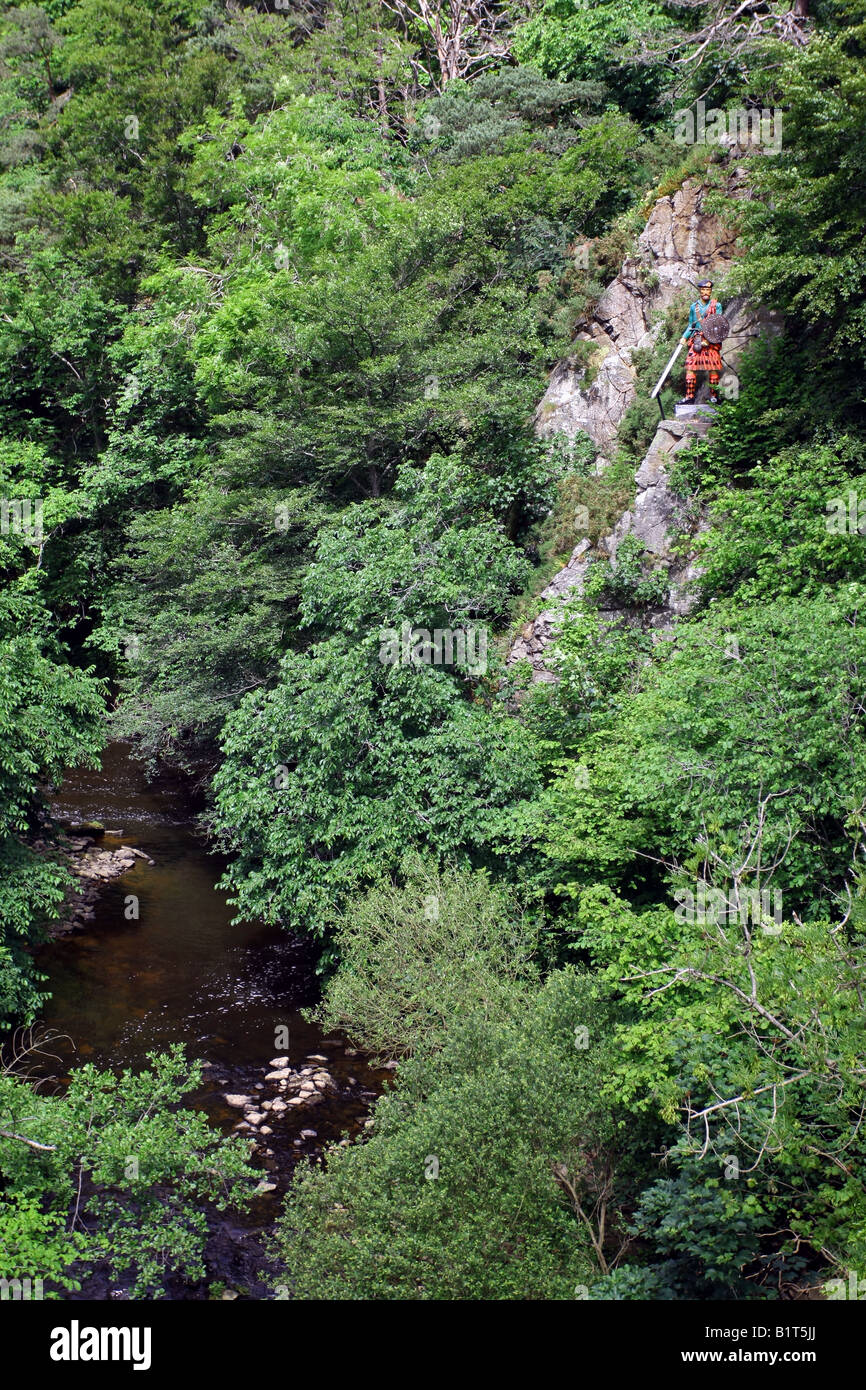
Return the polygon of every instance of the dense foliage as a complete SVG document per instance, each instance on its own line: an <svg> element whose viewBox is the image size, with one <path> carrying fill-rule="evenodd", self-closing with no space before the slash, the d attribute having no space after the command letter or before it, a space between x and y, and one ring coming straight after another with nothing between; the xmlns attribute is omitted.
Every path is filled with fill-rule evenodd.
<svg viewBox="0 0 866 1390"><path fill-rule="evenodd" d="M249 1201L257 1177L246 1161L246 1145L239 1139L225 1140L199 1112L177 1108L185 1092L201 1084L199 1065L186 1063L181 1048L151 1058L151 1070L118 1076L86 1064L73 1071L68 1089L58 1096L33 1081L34 1070L49 1057L45 1039L13 1050L0 1078L0 1232L0 1279L19 1279L24 1271L36 1272L46 1285L46 1297L81 1288L81 1275L99 1262L113 1279L128 1279L134 1297L160 1297L172 1272L195 1280L203 1277L202 1255L207 1234L206 1202L219 1209Z"/></svg>

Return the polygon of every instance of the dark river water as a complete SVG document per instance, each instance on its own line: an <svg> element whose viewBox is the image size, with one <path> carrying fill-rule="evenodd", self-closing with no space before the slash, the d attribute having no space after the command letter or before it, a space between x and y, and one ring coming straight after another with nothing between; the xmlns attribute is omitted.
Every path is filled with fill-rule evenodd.
<svg viewBox="0 0 866 1390"><path fill-rule="evenodd" d="M261 924L231 925L232 910L215 887L223 866L197 833L194 806L185 783L165 776L150 784L123 744L106 749L101 770L72 773L52 803L59 821L100 821L106 828L105 849L127 844L143 850L155 863L138 862L128 873L103 887L92 924L41 949L38 958L52 996L42 1015L44 1023L67 1037L56 1049L70 1068L89 1060L112 1070L143 1068L148 1052L183 1042L189 1056L211 1064L203 1087L188 1098L228 1132L241 1115L224 1103L224 1092L253 1093L276 1052L277 1029L288 1029L288 1055L292 1066L304 1066L309 1053L323 1055L339 1090L313 1110L289 1110L267 1141L274 1155L259 1155L264 1177L278 1185L274 1194L257 1198L248 1212L234 1222L216 1221L207 1260L210 1280L237 1284L252 1297L263 1295L255 1277L263 1230L273 1221L295 1165L313 1159L323 1145L359 1129L388 1072L374 1070L339 1037L303 1020L300 1009L316 1002L318 991L314 953L302 942ZM208 1297L206 1287L186 1288L176 1283L167 1290L171 1297ZM123 1296L97 1281L82 1291L82 1297ZM124 903L130 894L139 899L139 920L126 920ZM299 1138L303 1129L315 1130L315 1138Z"/></svg>

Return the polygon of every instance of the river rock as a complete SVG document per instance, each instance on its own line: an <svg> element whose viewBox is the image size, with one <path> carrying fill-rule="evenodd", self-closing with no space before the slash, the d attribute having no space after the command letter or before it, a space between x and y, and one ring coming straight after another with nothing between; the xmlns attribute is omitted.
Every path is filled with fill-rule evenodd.
<svg viewBox="0 0 866 1390"><path fill-rule="evenodd" d="M306 1060L314 1062L325 1063L329 1060L328 1057L321 1054L308 1054Z"/></svg>
<svg viewBox="0 0 866 1390"><path fill-rule="evenodd" d="M265 1117L263 1113L259 1111L248 1111L245 1117L248 1123L254 1126L258 1127Z"/></svg>
<svg viewBox="0 0 866 1390"><path fill-rule="evenodd" d="M271 1127L263 1124L260 1128L259 1133L263 1135L269 1135L274 1132Z"/></svg>
<svg viewBox="0 0 866 1390"><path fill-rule="evenodd" d="M65 827L68 834L73 835L85 835L94 838L98 838L102 836L106 833L103 824L97 821L87 821L78 823L68 823Z"/></svg>
<svg viewBox="0 0 866 1390"><path fill-rule="evenodd" d="M134 847L126 847L127 852L133 856L141 859L151 866L155 866L155 862L152 858L142 851Z"/></svg>
<svg viewBox="0 0 866 1390"><path fill-rule="evenodd" d="M234 1108L243 1108L252 1102L250 1095L234 1094L231 1093L223 1095L226 1103Z"/></svg>
<svg viewBox="0 0 866 1390"><path fill-rule="evenodd" d="M276 1070L284 1070L288 1069L290 1064L287 1056L282 1056L270 1060L269 1065Z"/></svg>
<svg viewBox="0 0 866 1390"><path fill-rule="evenodd" d="M60 846L78 883L67 895L63 917L57 923L52 925L51 934L56 936L80 927L94 918L93 904L98 897L103 884L121 876L134 866L138 857L153 864L149 856L131 846L122 846L113 850L100 847L93 842L104 833L101 827L96 827L86 835L75 835Z"/></svg>
<svg viewBox="0 0 866 1390"><path fill-rule="evenodd" d="M317 1131L308 1128L302 1130L299 1136L303 1139L312 1139L317 1137Z"/></svg>

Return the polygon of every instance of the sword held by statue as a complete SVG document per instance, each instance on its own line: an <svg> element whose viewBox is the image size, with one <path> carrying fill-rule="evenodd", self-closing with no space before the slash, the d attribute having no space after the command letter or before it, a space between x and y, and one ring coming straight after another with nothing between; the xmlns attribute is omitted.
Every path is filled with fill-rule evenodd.
<svg viewBox="0 0 866 1390"><path fill-rule="evenodd" d="M650 395L650 399L655 399L682 349L686 345L681 338L667 363L656 385Z"/></svg>

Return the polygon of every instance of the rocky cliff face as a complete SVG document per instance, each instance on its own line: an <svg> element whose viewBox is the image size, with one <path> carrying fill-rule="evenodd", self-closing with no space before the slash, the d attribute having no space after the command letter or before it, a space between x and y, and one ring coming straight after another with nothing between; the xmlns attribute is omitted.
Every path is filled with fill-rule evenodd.
<svg viewBox="0 0 866 1390"><path fill-rule="evenodd" d="M675 619L686 614L694 601L689 590L699 571L693 553L684 559L674 551L674 543L686 537L692 540L705 525L704 519L691 517L683 500L674 493L669 484L670 465L677 454L710 428L709 418L700 416L689 420L667 420L660 423L650 447L636 474L636 495L633 507L622 515L613 530L594 545L587 539L581 540L568 561L542 593L545 608L534 621L526 624L511 646L507 664L528 658L534 681L553 682L557 678L545 663L545 651L555 639L562 601L581 594L590 564L596 559L607 559L615 570L618 551L625 536L633 533L646 549L647 569L667 571L668 601L645 616L648 627L667 631ZM624 608L617 610L601 610L601 616L609 621L635 621L634 612Z"/></svg>
<svg viewBox="0 0 866 1390"><path fill-rule="evenodd" d="M542 438L561 432L573 437L579 430L591 436L601 456L611 456L620 422L636 394L636 373L631 361L635 350L653 346L661 316L684 291L692 291L697 281L711 275L718 278L729 268L735 252L734 238L715 215L704 211L708 189L690 179L674 194L658 199L638 240L637 254L626 258L618 275L603 293L586 328L577 337L596 346L587 366L570 357L558 364L536 412L535 429ZM725 306L733 330L724 347L725 358L734 367L745 343L762 330L774 331L772 316L758 311L740 299ZM736 172L731 175L729 189L735 197L740 188Z"/></svg>
<svg viewBox="0 0 866 1390"><path fill-rule="evenodd" d="M601 297L583 338L597 344L592 384L585 384L587 371L570 358L558 364L536 414L536 431L542 438L560 432L572 437L582 431L589 435L598 449L597 468L603 470L614 449L617 429L636 392L633 351L653 344L661 313L700 278L725 272L734 254L733 236L703 207L707 190L690 180L676 194L658 200L638 241L638 253L625 259L619 274ZM712 425L708 415L691 419L661 421L646 455L635 474L635 503L595 546L585 538L541 595L546 607L533 622L527 623L512 645L507 664L528 658L534 680L552 682L557 678L545 663L545 652L555 637L561 601L581 592L592 559L607 559L615 569L617 552L625 536L632 533L645 547L648 568L667 572L668 602L648 616L649 625L664 631L691 607L690 584L698 572L693 552L684 561L673 543L696 535L706 523L688 514L685 504L669 486L670 467L675 456ZM777 333L781 325L778 317L739 298L724 306L732 329L723 349L729 372L736 369L745 346L757 336ZM608 619L635 619L626 610L606 614ZM736 173L731 186L736 193Z"/></svg>

